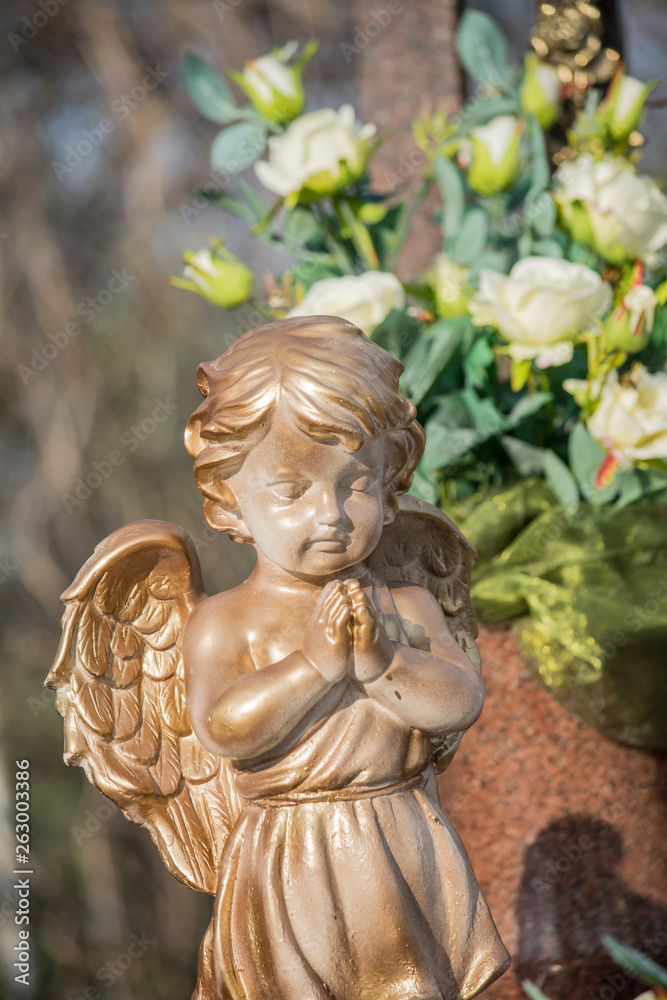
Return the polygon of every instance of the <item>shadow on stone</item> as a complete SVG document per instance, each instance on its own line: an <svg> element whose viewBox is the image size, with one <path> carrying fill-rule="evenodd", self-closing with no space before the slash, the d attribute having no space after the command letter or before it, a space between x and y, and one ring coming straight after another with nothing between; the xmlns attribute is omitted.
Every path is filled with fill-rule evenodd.
<svg viewBox="0 0 667 1000"><path fill-rule="evenodd" d="M617 828L598 815L569 814L548 825L524 851L523 873L518 899L519 947L514 956L514 968L519 980L528 979L538 983L547 995L555 1000L631 1000L646 988L623 971L606 952L599 937L605 932L644 952L663 965L667 965L667 908L634 892L623 883L619 873L624 851L623 839Z"/></svg>

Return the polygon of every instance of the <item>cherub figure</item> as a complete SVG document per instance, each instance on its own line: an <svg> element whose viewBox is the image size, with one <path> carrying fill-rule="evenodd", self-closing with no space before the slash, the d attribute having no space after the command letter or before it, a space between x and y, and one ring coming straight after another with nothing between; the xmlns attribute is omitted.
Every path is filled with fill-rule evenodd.
<svg viewBox="0 0 667 1000"><path fill-rule="evenodd" d="M469 594L474 549L443 514L417 499L398 497L408 490L425 441L413 407L398 391L402 365L345 320L329 317L285 319L243 335L219 360L199 367L198 383L205 400L187 423L186 438L209 525L257 549L257 566L243 584L207 599L194 547L180 528L158 521L138 521L108 536L66 591L62 646L46 684L57 688L57 708L65 716L66 763L83 765L90 780L120 805L128 818L147 827L170 871L189 886L216 894L213 918L201 946L195 1000L440 1000L473 997L506 970L509 960L460 841L439 806L435 779L482 708L483 694Z"/></svg>

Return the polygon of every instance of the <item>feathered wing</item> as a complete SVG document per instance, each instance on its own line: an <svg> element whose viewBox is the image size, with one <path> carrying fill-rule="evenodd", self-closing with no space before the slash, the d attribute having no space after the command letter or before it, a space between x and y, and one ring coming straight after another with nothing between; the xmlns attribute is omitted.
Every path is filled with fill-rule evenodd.
<svg viewBox="0 0 667 1000"><path fill-rule="evenodd" d="M415 497L404 496L399 498L399 511L394 521L385 528L377 548L366 561L371 571L386 581L400 581L412 583L427 588L438 600L452 635L478 670L481 670L481 661L475 641L478 631L470 600L471 572L477 557L476 550L449 518L435 507ZM450 764L463 733L433 740L433 759L437 771L441 772Z"/></svg>
<svg viewBox="0 0 667 1000"><path fill-rule="evenodd" d="M177 525L146 519L131 523L110 535L96 549L61 599L66 606L59 649L45 686L57 689L56 706L65 721L65 761L83 767L89 780L121 807L128 819L147 828L170 872L194 889L214 893L223 843L240 810L228 762L204 750L191 729L185 699L181 642L184 626L193 608L205 597L197 554L188 536Z"/></svg>

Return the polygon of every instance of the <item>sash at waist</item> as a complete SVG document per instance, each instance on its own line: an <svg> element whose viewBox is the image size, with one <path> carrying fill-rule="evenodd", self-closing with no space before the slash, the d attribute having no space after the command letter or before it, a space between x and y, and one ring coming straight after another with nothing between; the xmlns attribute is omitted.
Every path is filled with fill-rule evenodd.
<svg viewBox="0 0 667 1000"><path fill-rule="evenodd" d="M400 792L424 786L424 775L420 773L411 778L392 784L377 786L370 786L350 785L340 788L325 789L308 791L293 791L288 793L256 798L246 798L247 804L255 804L264 807L280 807L293 806L313 802L328 802L363 799Z"/></svg>

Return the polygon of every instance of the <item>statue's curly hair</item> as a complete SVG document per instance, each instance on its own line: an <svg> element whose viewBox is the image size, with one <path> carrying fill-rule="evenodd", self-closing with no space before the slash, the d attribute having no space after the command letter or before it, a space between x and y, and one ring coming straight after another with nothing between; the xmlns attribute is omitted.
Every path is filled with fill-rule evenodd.
<svg viewBox="0 0 667 1000"><path fill-rule="evenodd" d="M227 481L241 468L246 454L268 433L274 408L279 403L287 408L296 428L315 440L340 440L352 453L360 448L367 437L383 437L388 448L385 478L385 510L390 521L397 508L397 495L407 491L424 448L425 435L416 420L416 407L401 395L398 382L404 366L347 320L329 316L287 318L245 333L217 360L199 365L196 381L205 400L190 417L185 432L185 448L193 458L196 483L204 496L204 517L214 529L228 532L234 541L249 542L253 539L239 531L236 518L229 517L230 512L240 513L237 501Z"/></svg>

